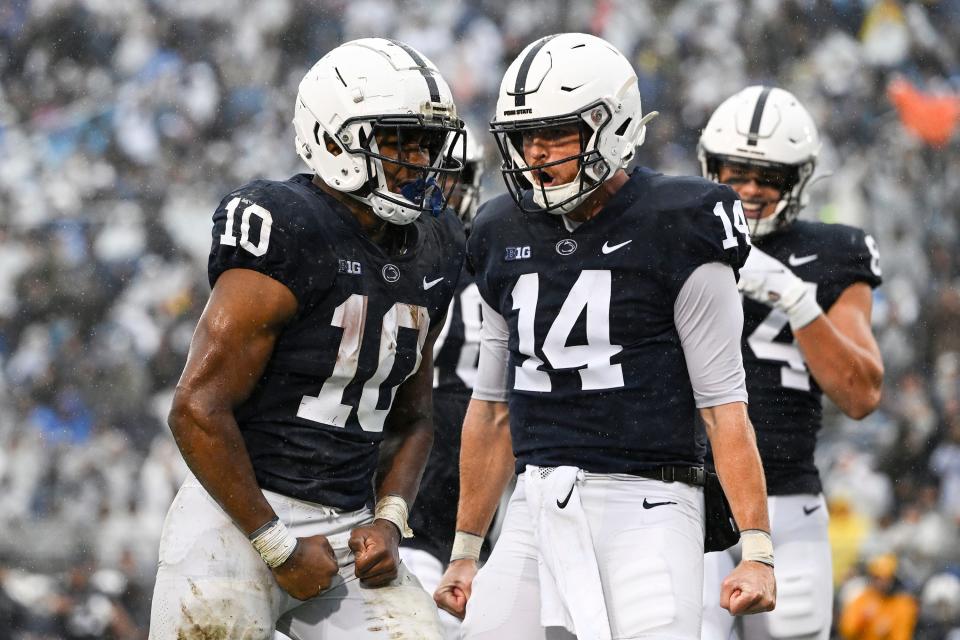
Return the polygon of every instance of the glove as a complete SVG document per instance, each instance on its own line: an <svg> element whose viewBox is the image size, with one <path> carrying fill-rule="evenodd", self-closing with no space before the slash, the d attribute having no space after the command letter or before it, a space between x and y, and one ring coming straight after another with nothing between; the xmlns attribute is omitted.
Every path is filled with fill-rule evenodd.
<svg viewBox="0 0 960 640"><path fill-rule="evenodd" d="M787 315L792 330L798 330L808 325L824 312L816 301L815 287L799 278L784 264L754 246L751 250L745 264L740 270L739 290L748 298L779 310Z"/></svg>

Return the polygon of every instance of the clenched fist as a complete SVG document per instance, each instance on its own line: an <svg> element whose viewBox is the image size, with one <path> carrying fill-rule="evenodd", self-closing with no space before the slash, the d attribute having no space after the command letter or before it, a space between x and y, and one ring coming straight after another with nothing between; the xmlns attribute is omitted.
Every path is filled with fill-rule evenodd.
<svg viewBox="0 0 960 640"><path fill-rule="evenodd" d="M298 546L285 562L272 570L275 577L281 588L296 599L305 600L313 597L329 587L339 568L334 551L326 537L321 535L298 538Z"/></svg>
<svg viewBox="0 0 960 640"><path fill-rule="evenodd" d="M370 524L352 530L348 545L355 556L355 573L364 586L373 587L383 586L393 581L397 576L400 562L398 548L401 533L394 524L386 520L379 519Z"/></svg>

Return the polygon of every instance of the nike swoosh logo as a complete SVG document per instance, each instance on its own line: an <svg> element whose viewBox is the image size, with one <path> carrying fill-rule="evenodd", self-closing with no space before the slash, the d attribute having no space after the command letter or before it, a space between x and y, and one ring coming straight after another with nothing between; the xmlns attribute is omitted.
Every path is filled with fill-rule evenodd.
<svg viewBox="0 0 960 640"><path fill-rule="evenodd" d="M804 514L808 516L809 515L818 510L821 506L819 504L809 508L805 506L803 508Z"/></svg>
<svg viewBox="0 0 960 640"><path fill-rule="evenodd" d="M566 507L572 495L574 487L572 485L566 497L563 501L557 500L557 504L558 508L563 509Z"/></svg>
<svg viewBox="0 0 960 640"><path fill-rule="evenodd" d="M442 277L436 279L428 282L425 276L423 279L423 289L428 290L437 284L445 279Z"/></svg>
<svg viewBox="0 0 960 640"><path fill-rule="evenodd" d="M661 506L665 505L674 504L678 503L669 501L657 502L650 502L645 498L643 502L643 509L650 509Z"/></svg>
<svg viewBox="0 0 960 640"><path fill-rule="evenodd" d="M818 254L814 254L798 258L793 254L791 254L788 259L789 266L796 267L809 263L818 259Z"/></svg>
<svg viewBox="0 0 960 640"><path fill-rule="evenodd" d="M621 243L614 245L609 245L609 241L605 242L601 249L602 253L606 255L615 251L631 243L633 240L628 240Z"/></svg>

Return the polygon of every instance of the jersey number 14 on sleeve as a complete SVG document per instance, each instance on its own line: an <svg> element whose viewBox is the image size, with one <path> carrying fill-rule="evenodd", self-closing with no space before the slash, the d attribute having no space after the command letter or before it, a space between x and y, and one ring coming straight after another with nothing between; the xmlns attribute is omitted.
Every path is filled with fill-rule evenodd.
<svg viewBox="0 0 960 640"><path fill-rule="evenodd" d="M722 243L723 250L737 247L738 241L733 232L733 226L745 237L747 244L751 244L750 237L749 227L746 220L741 201L736 199L733 204L733 225L731 225L730 219L723 205L723 202L717 202L714 209L714 215L719 218L723 226L725 237Z"/></svg>

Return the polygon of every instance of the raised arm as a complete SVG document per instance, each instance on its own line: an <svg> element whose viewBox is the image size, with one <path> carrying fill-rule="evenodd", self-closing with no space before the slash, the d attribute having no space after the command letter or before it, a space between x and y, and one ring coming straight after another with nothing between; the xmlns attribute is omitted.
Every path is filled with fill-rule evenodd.
<svg viewBox="0 0 960 640"><path fill-rule="evenodd" d="M879 404L884 371L880 351L871 330L872 293L867 283L856 283L846 288L829 310L804 327L794 330L794 334L810 372L824 392L845 414L854 419L861 419L871 413Z"/></svg>

